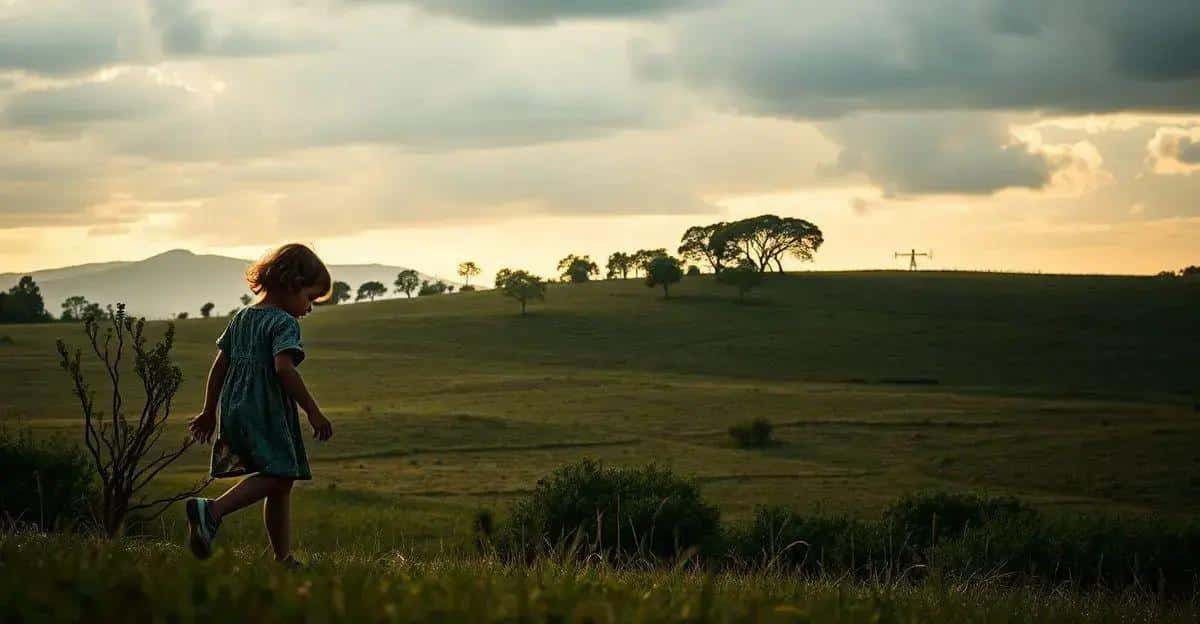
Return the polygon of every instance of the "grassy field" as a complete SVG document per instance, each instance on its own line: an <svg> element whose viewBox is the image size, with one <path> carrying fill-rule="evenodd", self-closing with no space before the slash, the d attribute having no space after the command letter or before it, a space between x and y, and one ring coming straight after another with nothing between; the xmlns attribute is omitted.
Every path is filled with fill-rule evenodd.
<svg viewBox="0 0 1200 624"><path fill-rule="evenodd" d="M330 444L309 444L316 480L302 485L296 504L298 544L308 552L433 552L466 541L473 511L491 508L502 516L509 502L558 465L587 456L622 465L658 461L696 478L727 520L745 518L757 503L774 503L873 514L902 492L928 486L1017 494L1046 510L1093 510L1185 516L1200 511L1200 422L1196 357L1200 343L1200 283L1139 278L939 273L798 273L770 279L744 306L709 277L685 278L668 301L636 280L550 286L546 302L520 318L515 302L482 292L320 309L302 323L309 356L301 371L337 428ZM78 438L81 421L54 352L54 338L84 344L78 325L0 326L0 386L0 422ZM187 377L176 406L179 425L200 405L203 379L224 319L180 321L176 355ZM779 444L763 450L734 449L726 432L731 423L764 416L776 425ZM232 519L222 538L231 546L262 547L259 520L249 513ZM165 478L164 486L191 482L206 469L206 450L195 449ZM155 530L170 540L180 536L179 514L169 514Z"/></svg>

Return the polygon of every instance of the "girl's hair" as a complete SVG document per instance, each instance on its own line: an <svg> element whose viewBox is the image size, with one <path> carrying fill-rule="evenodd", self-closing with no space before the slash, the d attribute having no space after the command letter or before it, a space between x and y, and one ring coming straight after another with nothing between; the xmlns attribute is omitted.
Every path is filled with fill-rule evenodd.
<svg viewBox="0 0 1200 624"><path fill-rule="evenodd" d="M257 294L272 291L296 292L306 287L319 286L324 294L318 301L324 301L330 296L332 288L331 276L326 266L312 250L303 244L290 243L271 251L246 270L245 277L251 291Z"/></svg>

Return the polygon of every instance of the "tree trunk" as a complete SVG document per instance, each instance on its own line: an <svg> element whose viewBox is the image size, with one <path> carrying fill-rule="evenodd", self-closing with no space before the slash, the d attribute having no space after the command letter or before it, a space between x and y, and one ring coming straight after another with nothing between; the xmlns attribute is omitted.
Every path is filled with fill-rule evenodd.
<svg viewBox="0 0 1200 624"><path fill-rule="evenodd" d="M776 257L774 260L776 264L777 270L781 275L784 272L782 266L780 258Z"/></svg>
<svg viewBox="0 0 1200 624"><path fill-rule="evenodd" d="M669 294L668 285L664 283L663 286L664 293L664 297L665 299L669 299Z"/></svg>
<svg viewBox="0 0 1200 624"><path fill-rule="evenodd" d="M526 302L525 300L521 300L521 312L522 316L526 316Z"/></svg>

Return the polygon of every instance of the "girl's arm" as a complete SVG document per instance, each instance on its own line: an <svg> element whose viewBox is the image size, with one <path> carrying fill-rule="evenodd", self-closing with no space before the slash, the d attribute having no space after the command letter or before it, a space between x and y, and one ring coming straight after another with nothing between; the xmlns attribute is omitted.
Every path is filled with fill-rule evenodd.
<svg viewBox="0 0 1200 624"><path fill-rule="evenodd" d="M332 425L324 415L309 391L296 367L290 351L285 351L276 355L274 359L275 370L285 391L305 412L314 431L314 436L321 441L328 440L332 435Z"/></svg>
<svg viewBox="0 0 1200 624"><path fill-rule="evenodd" d="M192 419L189 423L189 431L195 440L206 443L210 441L215 430L217 406L224 381L228 372L229 360L227 355L223 350L219 350L211 366L207 382L204 403L201 413Z"/></svg>

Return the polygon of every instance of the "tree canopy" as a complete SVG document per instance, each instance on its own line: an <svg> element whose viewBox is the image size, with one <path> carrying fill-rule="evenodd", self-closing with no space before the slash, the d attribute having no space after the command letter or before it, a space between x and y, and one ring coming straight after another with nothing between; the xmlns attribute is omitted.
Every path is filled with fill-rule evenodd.
<svg viewBox="0 0 1200 624"><path fill-rule="evenodd" d="M407 297L411 298L413 292L417 290L421 283L420 277L416 270L406 269L399 272L394 284L397 292L403 292Z"/></svg>
<svg viewBox="0 0 1200 624"><path fill-rule="evenodd" d="M504 296L512 298L521 303L521 314L525 316L527 303L532 300L544 300L545 296L546 285L542 278L523 270L512 270L504 268L497 273L495 279L495 288Z"/></svg>
<svg viewBox="0 0 1200 624"><path fill-rule="evenodd" d="M665 298L669 298L669 285L680 282L683 276L683 272L679 259L665 255L652 258L646 268L647 275L645 281L647 287L662 286Z"/></svg>
<svg viewBox="0 0 1200 624"><path fill-rule="evenodd" d="M207 302L201 307L200 311L202 318L210 318L212 311L215 307L215 304L211 302Z"/></svg>
<svg viewBox="0 0 1200 624"><path fill-rule="evenodd" d="M439 280L432 282L426 281L421 282L418 292L418 296L426 296L442 294L452 289L449 285Z"/></svg>
<svg viewBox="0 0 1200 624"><path fill-rule="evenodd" d="M611 254L608 259L606 266L607 270L606 275L606 279L627 278L629 272L633 267L633 257L629 254L617 251Z"/></svg>
<svg viewBox="0 0 1200 624"><path fill-rule="evenodd" d="M474 261L466 261L458 264L457 274L464 278L464 283L468 286L470 283L470 278L478 275L481 273L481 269Z"/></svg>
<svg viewBox="0 0 1200 624"><path fill-rule="evenodd" d="M85 297L77 295L64 299L61 305L62 310L61 317L62 321L75 321L82 320L84 316L84 312L89 303Z"/></svg>
<svg viewBox="0 0 1200 624"><path fill-rule="evenodd" d="M351 288L348 283L341 281L334 281L331 288L331 293L327 303L332 305L336 305L348 300L351 298Z"/></svg>
<svg viewBox="0 0 1200 624"><path fill-rule="evenodd" d="M363 299L367 299L372 302L377 297L385 295L388 289L380 282L376 281L368 281L360 285L357 291L355 301L360 301Z"/></svg>
<svg viewBox="0 0 1200 624"><path fill-rule="evenodd" d="M562 278L573 283L585 282L590 280L591 276L599 274L599 267L586 255L578 256L571 254L560 260L558 264L558 270Z"/></svg>
<svg viewBox="0 0 1200 624"><path fill-rule="evenodd" d="M717 282L738 288L739 300L744 302L746 293L753 288L757 287L762 283L763 275L751 260L742 259L738 265L726 268L716 275Z"/></svg>
<svg viewBox="0 0 1200 624"><path fill-rule="evenodd" d="M712 234L709 240L709 248L725 250L730 245L736 246L741 256L753 262L760 273L768 270L773 263L778 271L783 272L782 259L787 253L802 260L811 260L813 255L823 242L823 236L819 228L806 220L788 217L782 218L775 215L762 215L729 223Z"/></svg>
<svg viewBox="0 0 1200 624"><path fill-rule="evenodd" d="M713 239L716 234L729 225L723 221L709 225L701 226L693 226L687 229L681 239L681 244L677 250L682 258L695 262L707 263L714 273L718 273L728 264L735 261L741 251L733 239L725 238L716 240L717 245L713 245Z"/></svg>
<svg viewBox="0 0 1200 624"><path fill-rule="evenodd" d="M656 258L668 255L665 248L658 248L654 249L642 249L635 252L631 257L632 267L635 272L635 278L639 272L646 272L651 261Z"/></svg>
<svg viewBox="0 0 1200 624"><path fill-rule="evenodd" d="M51 315L46 311L40 289L31 276L24 276L11 288L5 293L0 293L0 322L19 323L43 322L51 319Z"/></svg>

